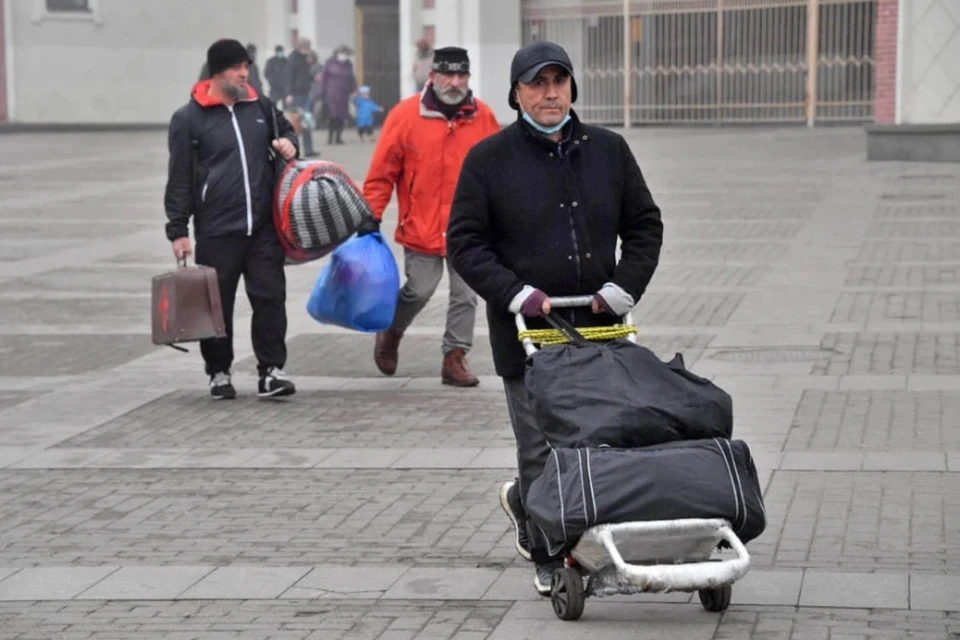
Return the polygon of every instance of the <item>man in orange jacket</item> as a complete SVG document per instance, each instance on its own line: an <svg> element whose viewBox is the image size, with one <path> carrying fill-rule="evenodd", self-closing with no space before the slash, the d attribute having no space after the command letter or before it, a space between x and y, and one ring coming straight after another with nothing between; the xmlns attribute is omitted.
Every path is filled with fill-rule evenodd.
<svg viewBox="0 0 960 640"><path fill-rule="evenodd" d="M469 89L470 61L466 50L455 46L435 50L430 78L422 93L403 100L390 111L375 149L363 190L375 219L360 230L359 236L376 231L396 186L399 208L399 216L395 239L405 250L406 281L399 293L398 304L392 326L376 336L374 356L379 371L392 376L397 370L399 344L405 331L427 304L442 278L446 256L446 231L449 213L463 160L472 146L500 129L491 109L473 96ZM477 306L477 296L448 264L450 295L442 346L443 358L441 377L444 384L463 387L476 386L479 382L466 366L466 354L472 346Z"/></svg>

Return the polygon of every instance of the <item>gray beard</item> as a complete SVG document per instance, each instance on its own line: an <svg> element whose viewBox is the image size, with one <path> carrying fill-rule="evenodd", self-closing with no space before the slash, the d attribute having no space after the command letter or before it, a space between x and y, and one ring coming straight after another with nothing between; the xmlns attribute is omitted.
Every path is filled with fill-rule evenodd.
<svg viewBox="0 0 960 640"><path fill-rule="evenodd" d="M451 106L460 104L466 98L466 92L460 93L442 93L438 91L433 91L439 101Z"/></svg>
<svg viewBox="0 0 960 640"><path fill-rule="evenodd" d="M221 83L220 87L224 94L230 98L235 100L239 100L246 97L248 94L247 89L243 89L238 86L225 83Z"/></svg>

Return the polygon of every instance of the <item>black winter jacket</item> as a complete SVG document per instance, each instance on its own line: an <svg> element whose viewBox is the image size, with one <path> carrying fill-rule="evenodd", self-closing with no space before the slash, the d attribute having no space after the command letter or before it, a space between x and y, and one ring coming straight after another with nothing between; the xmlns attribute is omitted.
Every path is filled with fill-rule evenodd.
<svg viewBox="0 0 960 640"><path fill-rule="evenodd" d="M285 98L287 94L287 72L286 72L288 61L285 57L274 56L267 61L264 72L264 75L269 84L269 95L272 100L277 100Z"/></svg>
<svg viewBox="0 0 960 640"><path fill-rule="evenodd" d="M169 154L168 178L164 203L167 216L166 234L169 241L188 236L188 222L192 215L196 237L208 237L240 233L251 235L265 224L272 224L272 203L276 181L270 150L273 119L267 108L274 109L279 137L287 138L297 147L298 141L293 127L280 111L258 99L253 92L247 100L238 101L231 109L206 94L209 81L197 83L190 102L176 111L171 119L168 138Z"/></svg>
<svg viewBox="0 0 960 640"><path fill-rule="evenodd" d="M508 312L508 305L526 283L552 296L593 295L607 282L614 282L639 301L658 266L663 230L660 211L654 202L635 159L624 138L610 130L581 124L574 113L563 143L552 142L521 120L475 145L465 158L452 205L446 239L451 265L473 290L486 301L491 343L497 375L506 377L524 374L525 355L517 336L514 316ZM615 319L586 310L565 311L566 318L578 326L614 325ZM618 237L622 242L622 254L618 263L616 255ZM545 322L532 321L529 328L546 328Z"/></svg>
<svg viewBox="0 0 960 640"><path fill-rule="evenodd" d="M314 80L310 63L305 56L299 50L295 50L290 55L286 67L286 89L289 95L304 96L309 95Z"/></svg>

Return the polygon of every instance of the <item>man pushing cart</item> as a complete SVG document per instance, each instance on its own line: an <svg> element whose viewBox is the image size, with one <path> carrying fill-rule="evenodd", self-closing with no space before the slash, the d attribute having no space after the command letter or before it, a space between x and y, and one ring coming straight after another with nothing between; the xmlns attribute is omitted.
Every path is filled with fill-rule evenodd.
<svg viewBox="0 0 960 640"><path fill-rule="evenodd" d="M456 272L486 301L491 344L497 374L502 377L518 451L519 482L505 484L500 496L515 526L518 552L536 564L535 587L540 594L549 594L552 574L563 565L563 557L547 548L547 541L526 526L525 494L546 463L550 447L536 424L524 378L526 354L518 339L513 313L522 313L534 329L547 327L540 316L551 311L548 296L591 296L590 307L558 311L577 327L609 325L635 307L658 266L662 237L661 217L630 148L618 133L581 123L571 107L578 97L572 62L563 47L550 42L538 42L519 49L512 62L508 102L519 113L516 122L474 146L464 160L450 214L446 238L448 255ZM621 257L616 257L618 240L622 242Z"/></svg>
<svg viewBox="0 0 960 640"><path fill-rule="evenodd" d="M638 344L628 316L645 291L658 265L663 231L660 213L627 142L615 132L581 123L570 106L578 98L573 66L562 46L538 41L519 50L512 61L508 102L518 113L517 122L475 145L464 160L450 214L446 238L448 256L455 271L486 302L491 345L497 374L503 378L508 409L517 444L518 478L501 486L500 502L514 526L517 552L536 566L534 584L539 594L551 597L559 618L578 619L586 595L676 590L699 591L704 608L722 611L730 601L730 584L745 573L750 562L742 541L760 534L765 523L757 473L745 443L732 440L732 404L728 394L686 370L680 356L667 364ZM718 545L731 548L735 557L708 563ZM705 484L690 468L711 474Z"/></svg>

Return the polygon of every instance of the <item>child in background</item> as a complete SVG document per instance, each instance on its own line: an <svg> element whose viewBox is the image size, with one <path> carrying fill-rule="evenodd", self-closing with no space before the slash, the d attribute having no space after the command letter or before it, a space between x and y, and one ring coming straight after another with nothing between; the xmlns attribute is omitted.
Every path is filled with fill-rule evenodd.
<svg viewBox="0 0 960 640"><path fill-rule="evenodd" d="M364 136L368 135L373 139L374 123L374 114L384 110L370 96L370 87L366 85L358 87L358 93L353 100L356 111L356 123L357 129L361 142L364 141Z"/></svg>

